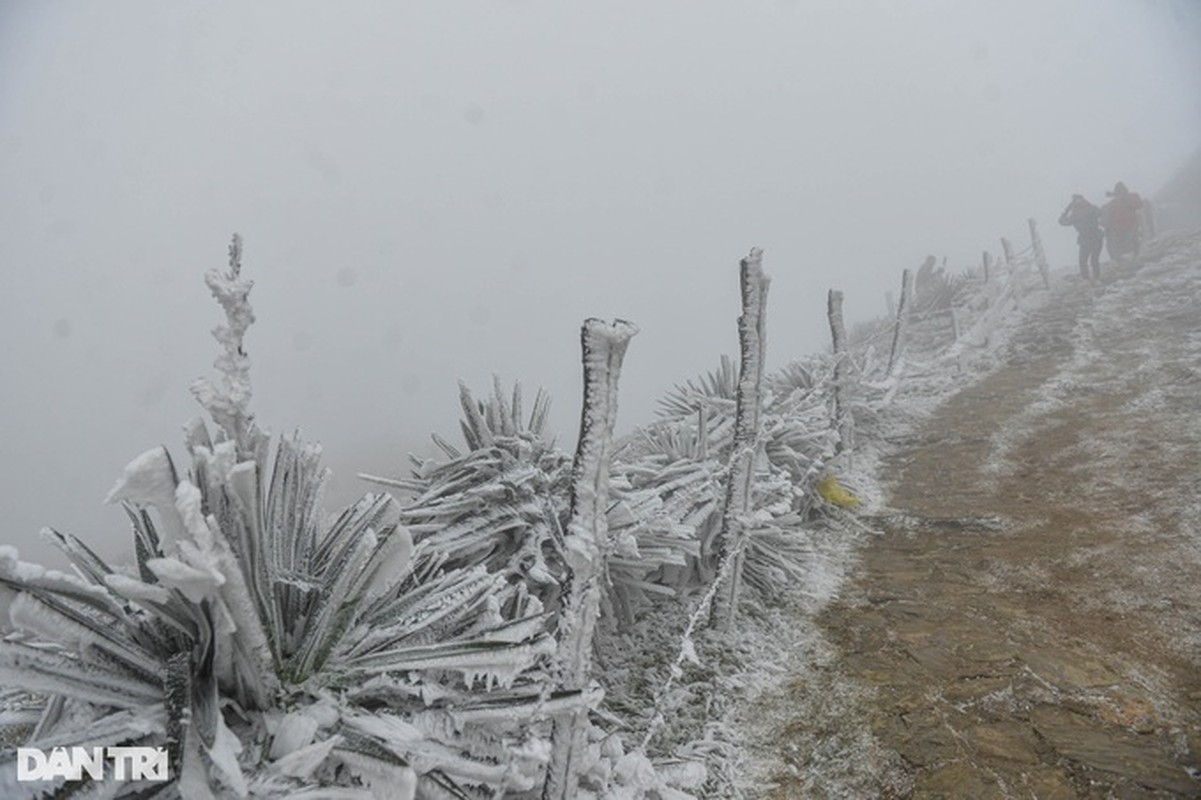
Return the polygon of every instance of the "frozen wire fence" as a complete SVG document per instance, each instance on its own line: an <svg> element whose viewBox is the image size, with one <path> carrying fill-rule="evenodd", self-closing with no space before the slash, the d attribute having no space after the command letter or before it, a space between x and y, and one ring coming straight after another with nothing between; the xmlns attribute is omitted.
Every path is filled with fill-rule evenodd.
<svg viewBox="0 0 1201 800"><path fill-rule="evenodd" d="M547 398L539 393L526 419L520 386L477 400L462 386L464 449L435 438L446 460L416 461L409 477L374 479L409 499L370 494L325 524L317 508L324 476L317 448L291 436L272 441L250 414L249 360L241 338L254 319L241 269L241 240L235 237L228 272L208 279L228 318L219 330L218 381L197 382L196 396L218 425L214 433L197 421L187 429L191 469L182 474L162 447L134 460L112 497L126 502L135 534L136 577L111 568L74 536L48 534L71 558L79 577L47 572L0 549L0 603L4 610L0 665L11 710L0 722L36 745L104 737L167 746L181 792L268 796L337 787L342 793L387 786L396 796L571 795L578 786L598 794L612 783L681 796L698 785L695 765L654 765L647 754L675 683L698 654L695 640L711 635L700 624L721 596L726 625L738 612L740 582L762 603L804 577L807 526L825 506L815 484L853 454L835 407L867 407L887 401L905 378L902 363L950 357L985 340L1028 290L1025 266L1038 265L1037 244L1010 254L1010 269L992 276L931 270L901 302L910 335L898 336L901 316L862 325L848 333L845 352L798 360L772 376L762 374L765 284L746 304L742 364L724 358L716 372L678 387L662 401L662 419L623 442L596 441L571 458L545 437ZM612 720L591 664L592 630L627 627L649 604L698 597L675 640L649 719L627 753L596 727ZM585 399L586 413L610 432L617 394L615 378ZM619 347L584 349L594 374L620 366ZM0 757L0 788L12 788L13 760ZM723 520L740 534L722 541ZM875 354L892 342L887 363ZM742 263L758 265L758 250Z"/></svg>

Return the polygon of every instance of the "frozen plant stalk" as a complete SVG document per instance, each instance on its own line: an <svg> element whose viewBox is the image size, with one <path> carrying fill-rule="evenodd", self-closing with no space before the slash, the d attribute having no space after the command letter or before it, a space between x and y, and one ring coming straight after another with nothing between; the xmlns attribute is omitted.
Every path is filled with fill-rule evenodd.
<svg viewBox="0 0 1201 800"><path fill-rule="evenodd" d="M584 392L579 441L574 463L570 514L564 547L571 578L560 622L559 661L561 688L569 690L586 689L590 678L594 628L599 615L605 552L608 538L607 515L612 436L617 410L617 389L621 365L630 338L637 333L637 327L621 319L610 323L594 318L586 320L581 331L583 358ZM555 719L552 748L542 797L567 800L576 796L586 748L587 709L581 707Z"/></svg>
<svg viewBox="0 0 1201 800"><path fill-rule="evenodd" d="M727 585L715 595L710 625L724 630L728 628L735 613L741 578L743 556L744 520L751 510L755 459L758 448L761 406L760 394L764 369L766 301L770 280L762 271L762 250L754 247L748 257L740 261L740 277L742 313L738 321L740 348L740 371L736 397L735 430L724 512L716 543L717 563L724 564L728 555L734 555Z"/></svg>
<svg viewBox="0 0 1201 800"><path fill-rule="evenodd" d="M249 370L250 360L243 347L245 333L255 319L248 297L254 283L241 277L242 238L235 233L229 248L229 272L224 274L212 269L205 274L206 283L226 314L226 324L216 327L212 333L224 350L213 363L221 375L219 385L204 377L192 382L191 391L201 405L207 410L229 439L236 442L239 458L251 458L255 448L255 428L249 406L252 393Z"/></svg>

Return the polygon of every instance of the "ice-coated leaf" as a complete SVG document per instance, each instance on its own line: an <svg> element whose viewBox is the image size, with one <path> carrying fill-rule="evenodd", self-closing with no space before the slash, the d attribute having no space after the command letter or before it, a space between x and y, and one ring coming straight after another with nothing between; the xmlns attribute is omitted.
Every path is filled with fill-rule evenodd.
<svg viewBox="0 0 1201 800"><path fill-rule="evenodd" d="M0 685L35 692L64 695L89 702L103 703L123 708L137 708L162 701L161 688L132 678L127 675L82 662L59 653L16 642L0 642Z"/></svg>
<svg viewBox="0 0 1201 800"><path fill-rule="evenodd" d="M347 661L347 667L358 673L371 674L390 671L417 670L452 670L462 674L469 688L478 680L487 688L494 684L509 687L518 675L542 657L555 652L554 640L547 636L533 641L514 644L502 642L450 642L422 647L403 648L375 653Z"/></svg>
<svg viewBox="0 0 1201 800"><path fill-rule="evenodd" d="M136 579L117 573L111 573L104 576L104 583L117 594L125 598L136 601L150 601L161 604L169 601L171 596L170 591L162 586L155 584L148 584Z"/></svg>
<svg viewBox="0 0 1201 800"><path fill-rule="evenodd" d="M280 720L279 725L274 734L270 751L270 759L276 760L307 747L312 741L319 727L319 722L317 718L306 710L302 709L288 713Z"/></svg>
<svg viewBox="0 0 1201 800"><path fill-rule="evenodd" d="M125 467L122 475L105 498L106 504L125 500L137 507L152 507L158 512L165 540L169 544L178 540L183 534L183 524L176 513L174 502L177 477L174 465L165 447L159 446L143 453Z"/></svg>
<svg viewBox="0 0 1201 800"><path fill-rule="evenodd" d="M225 582L224 576L214 569L206 570L199 569L176 558L156 558L147 560L147 566L164 586L179 590L191 603L197 603L216 593L217 588Z"/></svg>
<svg viewBox="0 0 1201 800"><path fill-rule="evenodd" d="M414 800L416 789L417 775L409 764L381 744L364 736L347 734L333 752L349 769L371 788L373 797L379 800Z"/></svg>
<svg viewBox="0 0 1201 800"><path fill-rule="evenodd" d="M225 786L235 796L241 798L247 796L248 789L245 777L238 762L238 755L243 751L243 744L225 724L222 718L218 715L215 740L214 744L207 750L207 754Z"/></svg>
<svg viewBox="0 0 1201 800"><path fill-rule="evenodd" d="M111 503L126 500L137 505L158 507L173 504L177 479L172 461L165 447L158 446L143 453L127 464L122 474L105 498L104 503Z"/></svg>
<svg viewBox="0 0 1201 800"><path fill-rule="evenodd" d="M376 552L372 556L371 564L368 569L369 575L363 589L364 600L369 603L374 600L389 595L409 574L409 564L413 549L412 537L406 528L398 526L383 535Z"/></svg>
<svg viewBox="0 0 1201 800"><path fill-rule="evenodd" d="M51 528L43 528L39 535L51 542L66 554L76 568L86 577L94 583L103 583L106 575L112 572L111 568L93 551L84 543L75 537L68 534L63 534Z"/></svg>
<svg viewBox="0 0 1201 800"><path fill-rule="evenodd" d="M189 800L216 800L206 767L202 758L199 737L187 736L184 741L182 764L177 773L178 777L176 782L180 796Z"/></svg>
<svg viewBox="0 0 1201 800"><path fill-rule="evenodd" d="M128 709L102 714L96 719L83 724L78 720L72 720L73 724L53 731L46 735L33 737L24 745L47 750L57 747L85 747L118 745L164 734L167 715L163 704L154 704L136 709Z"/></svg>
<svg viewBox="0 0 1201 800"><path fill-rule="evenodd" d="M314 771L321 765L334 749L343 744L343 738L339 736L333 736L327 739L304 746L278 758L274 763L274 768L282 774L303 780L307 780Z"/></svg>

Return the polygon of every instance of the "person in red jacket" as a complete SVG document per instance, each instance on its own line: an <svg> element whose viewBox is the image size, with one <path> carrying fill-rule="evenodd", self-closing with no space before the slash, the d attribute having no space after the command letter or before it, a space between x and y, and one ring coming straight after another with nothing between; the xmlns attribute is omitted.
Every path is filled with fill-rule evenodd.
<svg viewBox="0 0 1201 800"><path fill-rule="evenodd" d="M1136 193L1130 192L1123 182L1118 182L1112 191L1106 194L1111 198L1102 208L1102 224L1105 228L1107 249L1111 260L1120 263L1127 255L1137 258L1139 251L1139 212L1143 205L1141 197Z"/></svg>

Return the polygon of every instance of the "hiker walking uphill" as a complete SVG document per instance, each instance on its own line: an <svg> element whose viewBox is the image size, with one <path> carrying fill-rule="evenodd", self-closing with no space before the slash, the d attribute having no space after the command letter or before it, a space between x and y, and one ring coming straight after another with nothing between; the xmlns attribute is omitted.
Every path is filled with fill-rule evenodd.
<svg viewBox="0 0 1201 800"><path fill-rule="evenodd" d="M1078 235L1077 240L1079 247L1079 268L1082 276L1086 279L1090 278L1089 268L1091 264L1092 278L1100 279L1099 260L1104 238L1104 234L1100 226L1102 211L1079 194L1074 194L1070 202L1059 218L1059 225L1075 227Z"/></svg>
<svg viewBox="0 0 1201 800"><path fill-rule="evenodd" d="M1119 263L1127 256L1137 258L1139 251L1139 212L1143 205L1143 201L1139 195L1128 190L1124 183L1118 182L1112 191L1106 194L1111 198L1102 209L1102 224L1105 229L1108 253L1111 260Z"/></svg>

